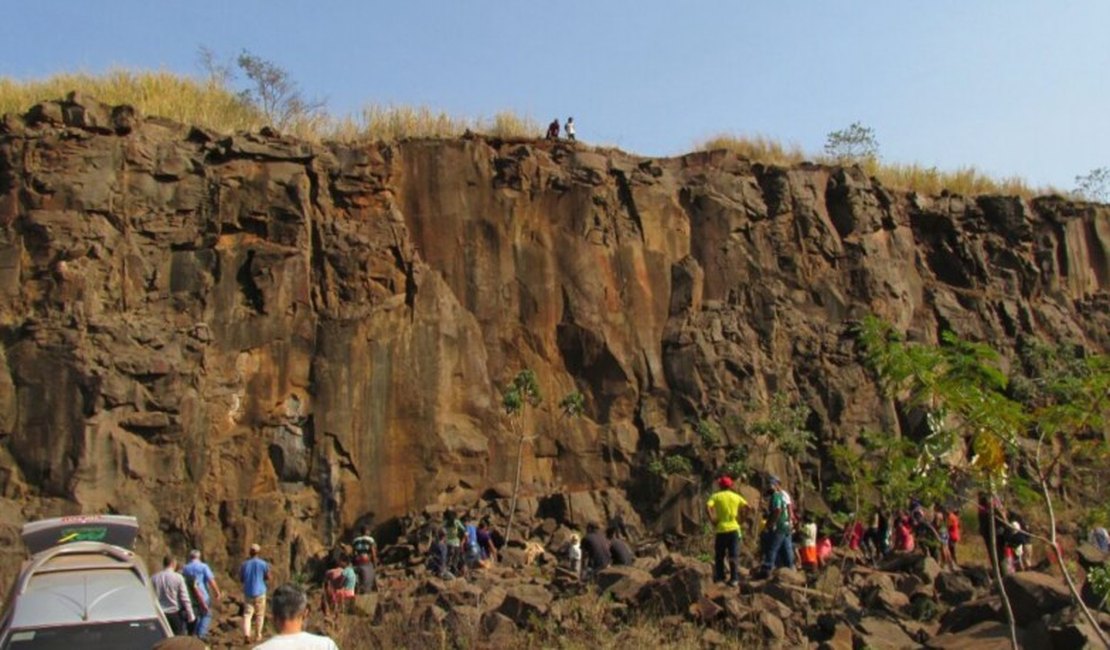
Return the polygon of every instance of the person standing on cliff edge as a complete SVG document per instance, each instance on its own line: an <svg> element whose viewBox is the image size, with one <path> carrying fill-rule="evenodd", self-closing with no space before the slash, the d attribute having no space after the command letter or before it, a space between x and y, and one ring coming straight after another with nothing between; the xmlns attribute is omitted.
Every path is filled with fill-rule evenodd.
<svg viewBox="0 0 1110 650"><path fill-rule="evenodd" d="M568 117L564 127L567 139L572 142L576 141L576 134L574 121L574 117Z"/></svg>
<svg viewBox="0 0 1110 650"><path fill-rule="evenodd" d="M735 587L739 584L739 574L738 563L740 536L739 509L747 505L746 500L732 489L734 481L728 476L723 476L718 479L719 491L713 494L707 502L707 510L710 521L714 523L715 533L714 582L724 582L724 563L727 555L731 576L727 585Z"/></svg>

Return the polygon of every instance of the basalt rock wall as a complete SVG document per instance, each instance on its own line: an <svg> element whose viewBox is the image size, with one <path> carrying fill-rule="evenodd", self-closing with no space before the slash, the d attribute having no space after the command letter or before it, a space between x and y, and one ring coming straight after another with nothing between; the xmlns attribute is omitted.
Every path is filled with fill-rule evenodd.
<svg viewBox="0 0 1110 650"><path fill-rule="evenodd" d="M362 145L312 145L268 132L223 136L71 97L4 120L0 129L0 486L8 564L23 552L15 541L21 521L48 514L112 511L139 515L146 552L201 546L218 562L260 539L290 568L357 523L380 523L428 504L466 503L514 478L518 438L501 405L501 389L523 367L537 371L545 402L525 411L524 495L621 489L650 526L681 527L690 508L680 481L643 489L647 459L693 444L692 420L722 421L781 390L809 407L822 446L872 427L896 431L907 422L861 367L850 324L876 312L920 340L936 340L943 329L1008 347L1027 337L1072 341L1096 350L1110 347L1110 208L1053 198L919 196L885 189L855 168L762 166L719 151L658 160L564 143L473 138ZM575 389L585 396L585 414L568 418L556 404ZM747 443L723 425L724 443Z"/></svg>

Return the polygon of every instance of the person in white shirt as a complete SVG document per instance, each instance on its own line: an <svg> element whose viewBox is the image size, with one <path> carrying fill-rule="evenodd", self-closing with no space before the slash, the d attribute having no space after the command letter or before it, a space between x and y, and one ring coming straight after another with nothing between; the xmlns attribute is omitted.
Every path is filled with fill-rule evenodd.
<svg viewBox="0 0 1110 650"><path fill-rule="evenodd" d="M303 630L307 606L306 594L294 584L284 584L274 591L271 603L271 609L277 634L262 644L255 646L253 650L338 650L338 646L329 637L308 633Z"/></svg>
<svg viewBox="0 0 1110 650"><path fill-rule="evenodd" d="M582 559L582 552L580 544L580 537L576 534L572 534L568 548L568 558L571 569L577 577L581 575Z"/></svg>
<svg viewBox="0 0 1110 650"><path fill-rule="evenodd" d="M576 135L575 126L574 122L573 117L568 117L564 127L564 130L568 140L572 141L576 141Z"/></svg>

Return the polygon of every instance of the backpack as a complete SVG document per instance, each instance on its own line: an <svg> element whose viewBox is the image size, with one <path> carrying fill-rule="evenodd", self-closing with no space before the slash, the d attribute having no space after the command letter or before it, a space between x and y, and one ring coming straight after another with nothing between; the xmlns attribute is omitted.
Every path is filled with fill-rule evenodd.
<svg viewBox="0 0 1110 650"><path fill-rule="evenodd" d="M204 609L199 594L197 584L195 578L192 574L185 574L184 577L186 584L187 590L192 607L195 612L200 612Z"/></svg>

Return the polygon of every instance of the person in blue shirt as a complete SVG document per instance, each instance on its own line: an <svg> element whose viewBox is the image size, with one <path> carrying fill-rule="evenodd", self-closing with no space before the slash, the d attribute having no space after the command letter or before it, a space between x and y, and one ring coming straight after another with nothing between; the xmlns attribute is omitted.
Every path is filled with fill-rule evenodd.
<svg viewBox="0 0 1110 650"><path fill-rule="evenodd" d="M194 548L189 555L189 561L182 570L182 574L185 578L190 591L190 595L194 600L194 607L196 618L190 629L191 634L201 639L206 638L212 619L212 605L223 598L212 571L208 565L201 560L201 552Z"/></svg>
<svg viewBox="0 0 1110 650"><path fill-rule="evenodd" d="M250 546L250 557L241 564L239 575L240 581L243 586L245 604L242 624L242 628L247 644L256 639L261 640L265 618L267 587L266 581L269 575L270 568L269 564L258 556L260 552L260 546L256 543ZM257 626L252 626L252 621L257 621Z"/></svg>

